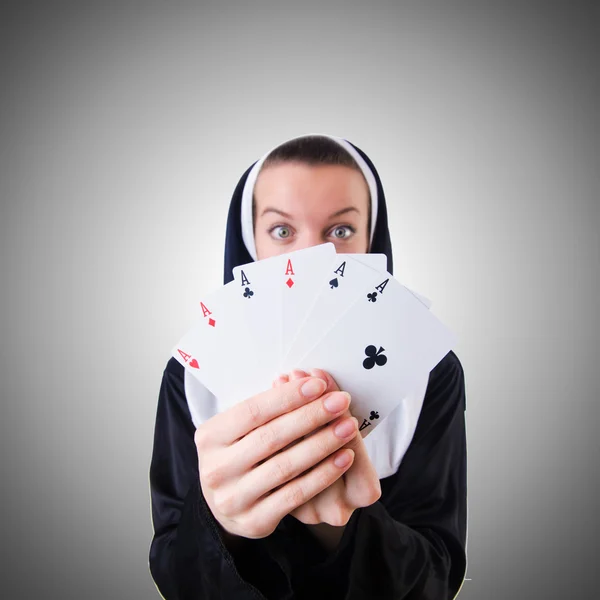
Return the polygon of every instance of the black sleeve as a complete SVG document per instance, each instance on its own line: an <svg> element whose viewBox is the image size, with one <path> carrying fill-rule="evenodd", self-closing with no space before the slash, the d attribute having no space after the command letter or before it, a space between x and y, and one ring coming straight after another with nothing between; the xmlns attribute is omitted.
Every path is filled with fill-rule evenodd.
<svg viewBox="0 0 600 600"><path fill-rule="evenodd" d="M289 514L284 521L294 529L295 545L291 536L280 551L297 554L291 574L298 598L314 598L317 592L333 600L395 599L414 600L452 600L462 585L466 568L466 471L465 390L463 369L457 356L451 351L431 372L422 408L413 439L397 472L381 480L382 496L375 504L354 511L338 547L332 555L326 556L301 522L291 522Z"/></svg>
<svg viewBox="0 0 600 600"><path fill-rule="evenodd" d="M242 545L232 553L223 542L218 525L203 496L199 478L193 424L185 395L183 367L174 359L170 359L164 372L159 394L155 426L153 451L150 468L150 488L154 534L150 547L149 568L158 591L167 600L259 599L284 600L291 598L290 583L285 574L290 568L283 557L274 560L269 554L265 540L242 539ZM274 541L279 534L277 530L270 538Z"/></svg>

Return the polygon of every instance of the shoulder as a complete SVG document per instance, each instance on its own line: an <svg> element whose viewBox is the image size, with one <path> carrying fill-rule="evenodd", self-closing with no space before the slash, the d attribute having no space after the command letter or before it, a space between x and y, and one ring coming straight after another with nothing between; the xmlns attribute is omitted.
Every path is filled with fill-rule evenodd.
<svg viewBox="0 0 600 600"><path fill-rule="evenodd" d="M163 375L165 377L170 377L181 380L183 383L184 377L184 367L172 356L167 363L164 370Z"/></svg>
<svg viewBox="0 0 600 600"><path fill-rule="evenodd" d="M171 357L166 364L162 375L161 390L161 396L167 395L171 396L174 394L185 398L185 369L175 358Z"/></svg>
<svg viewBox="0 0 600 600"><path fill-rule="evenodd" d="M451 376L457 376L464 377L464 372L462 364L460 360L454 351L449 351L439 363L434 368L431 372L430 378L441 379Z"/></svg>
<svg viewBox="0 0 600 600"><path fill-rule="evenodd" d="M465 378L463 366L460 360L454 351L450 351L444 357L432 370L430 374L426 394L426 398L433 402L447 400L450 395L458 402L465 404ZM462 407L466 410L466 405Z"/></svg>

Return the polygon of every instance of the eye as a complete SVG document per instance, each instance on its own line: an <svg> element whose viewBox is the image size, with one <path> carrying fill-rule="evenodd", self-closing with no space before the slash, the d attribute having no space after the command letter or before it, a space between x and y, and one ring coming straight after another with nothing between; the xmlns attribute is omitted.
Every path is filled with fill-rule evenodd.
<svg viewBox="0 0 600 600"><path fill-rule="evenodd" d="M333 236L337 239L345 239L349 237L355 233L355 229L348 225L336 226L332 231Z"/></svg>
<svg viewBox="0 0 600 600"><path fill-rule="evenodd" d="M291 229L287 226L277 225L269 230L269 234L277 239L287 239L291 234Z"/></svg>

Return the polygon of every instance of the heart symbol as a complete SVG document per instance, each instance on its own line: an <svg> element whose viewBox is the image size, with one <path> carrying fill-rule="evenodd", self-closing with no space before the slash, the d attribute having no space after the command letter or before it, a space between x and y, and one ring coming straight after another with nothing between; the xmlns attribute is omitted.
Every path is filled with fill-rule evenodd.
<svg viewBox="0 0 600 600"><path fill-rule="evenodd" d="M339 287L338 286L338 282L337 278L333 278L329 283L331 287L331 289Z"/></svg>
<svg viewBox="0 0 600 600"><path fill-rule="evenodd" d="M196 359L195 358L190 361L189 365L194 368L199 369L199 365Z"/></svg>

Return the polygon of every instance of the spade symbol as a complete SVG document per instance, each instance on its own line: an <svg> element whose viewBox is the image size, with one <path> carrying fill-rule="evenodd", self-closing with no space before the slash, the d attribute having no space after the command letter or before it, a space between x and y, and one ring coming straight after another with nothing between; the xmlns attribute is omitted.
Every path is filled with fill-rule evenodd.
<svg viewBox="0 0 600 600"><path fill-rule="evenodd" d="M329 283L331 287L331 289L339 287L338 286L338 282L337 278L333 278Z"/></svg>
<svg viewBox="0 0 600 600"><path fill-rule="evenodd" d="M247 298L251 298L254 294L254 292L248 287L246 287L243 295Z"/></svg>
<svg viewBox="0 0 600 600"><path fill-rule="evenodd" d="M387 357L381 353L385 351L384 347L380 347L378 351L375 345L369 345L365 350L365 354L369 357L363 360L363 366L365 369L369 369L373 368L376 364L379 366L384 366L387 362Z"/></svg>
<svg viewBox="0 0 600 600"><path fill-rule="evenodd" d="M367 293L368 301L371 302L376 302L377 300L377 292Z"/></svg>

